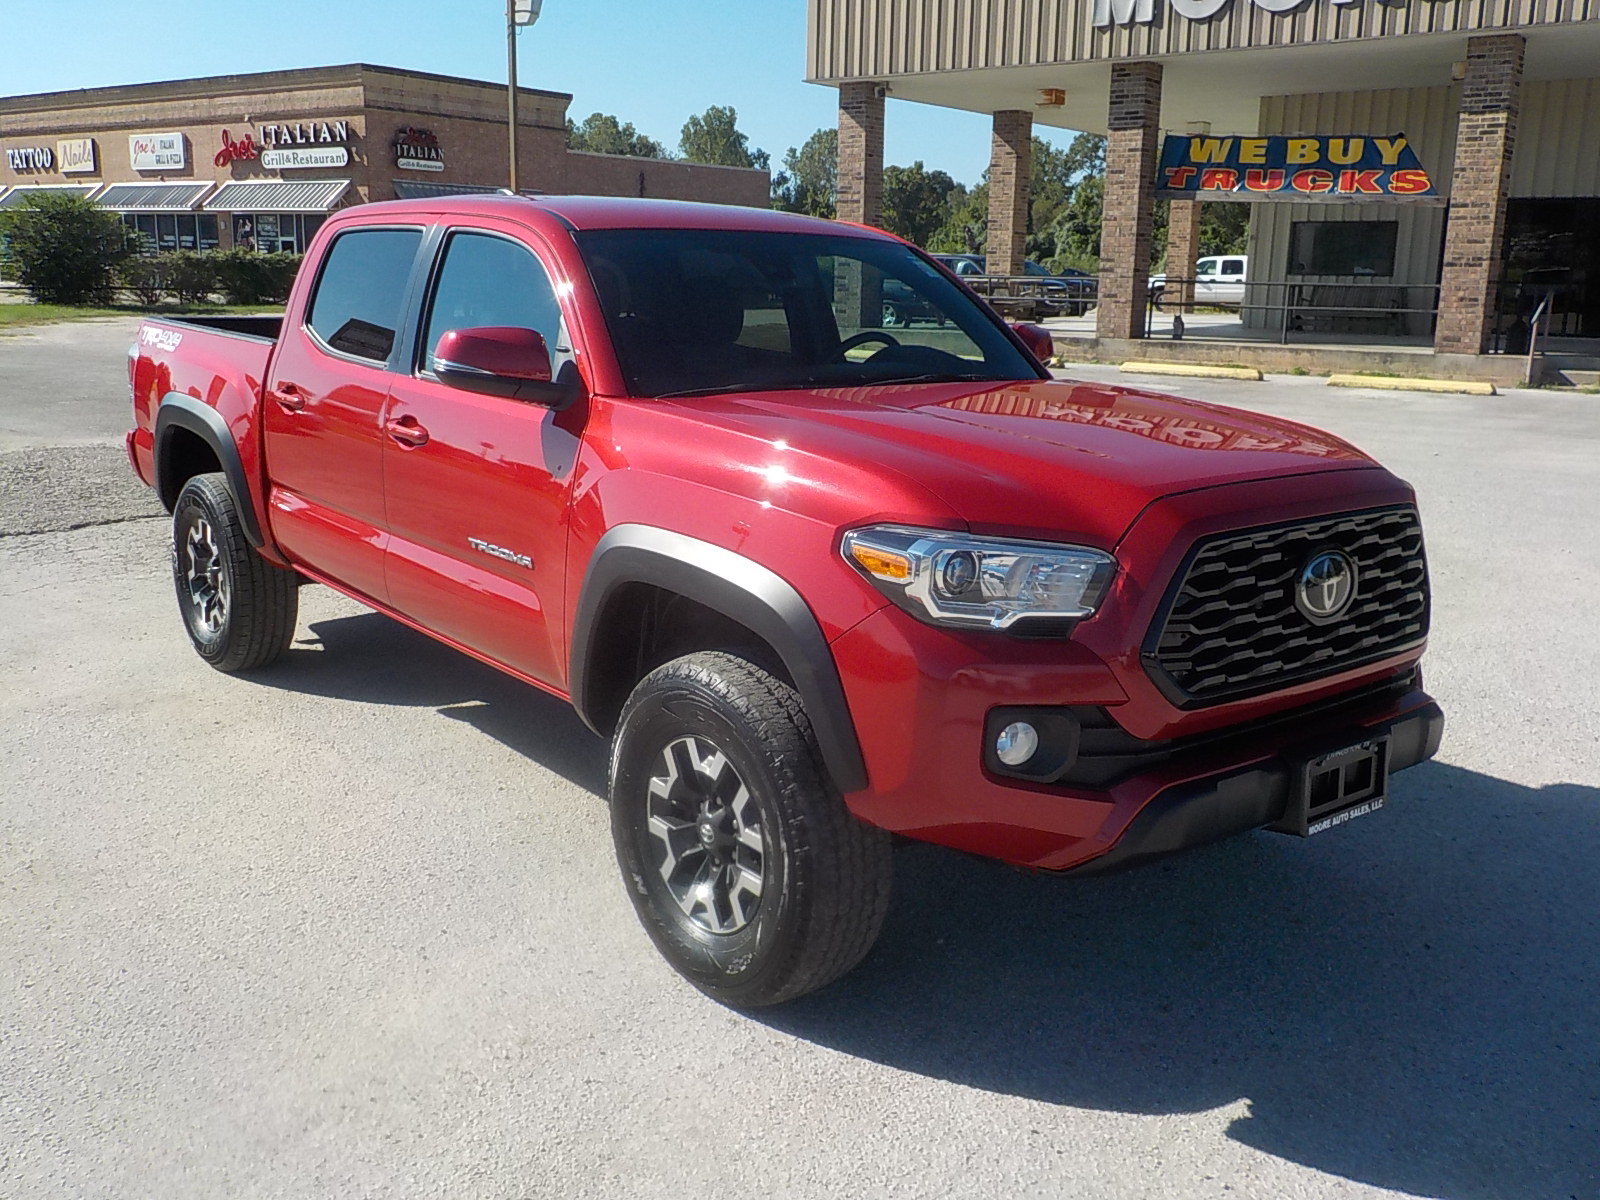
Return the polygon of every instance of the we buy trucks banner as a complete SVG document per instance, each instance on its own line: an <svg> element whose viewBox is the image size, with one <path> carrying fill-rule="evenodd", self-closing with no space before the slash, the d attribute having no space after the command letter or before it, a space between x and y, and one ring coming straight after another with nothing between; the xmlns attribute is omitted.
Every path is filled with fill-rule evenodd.
<svg viewBox="0 0 1600 1200"><path fill-rule="evenodd" d="M1441 202L1431 179L1402 133L1389 136L1166 136L1156 186L1160 198L1250 201L1332 202L1417 200Z"/></svg>

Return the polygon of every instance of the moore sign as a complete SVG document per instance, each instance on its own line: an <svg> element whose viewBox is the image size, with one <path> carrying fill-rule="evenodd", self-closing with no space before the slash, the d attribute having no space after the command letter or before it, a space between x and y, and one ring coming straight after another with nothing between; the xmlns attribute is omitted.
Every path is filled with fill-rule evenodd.
<svg viewBox="0 0 1600 1200"><path fill-rule="evenodd" d="M1256 7L1273 13L1286 14L1305 6L1311 0L1166 0L1175 14L1193 20L1204 20L1215 16L1235 3L1253 3ZM1106 27L1115 23L1126 24L1149 24L1155 21L1156 0L1093 0L1093 24L1098 27ZM1335 5L1352 5L1358 0L1331 0Z"/></svg>

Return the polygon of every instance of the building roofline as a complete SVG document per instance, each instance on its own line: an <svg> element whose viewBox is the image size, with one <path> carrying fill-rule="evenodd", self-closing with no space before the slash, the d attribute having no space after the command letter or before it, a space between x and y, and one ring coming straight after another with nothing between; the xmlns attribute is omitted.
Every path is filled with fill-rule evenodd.
<svg viewBox="0 0 1600 1200"><path fill-rule="evenodd" d="M6 114L100 106L151 99L151 92L159 90L161 99L178 99L216 97L266 90L286 90L316 87L361 86L370 74L488 88L504 93L503 83L367 63L352 63L335 65L212 76L0 97L0 113ZM519 87L519 93L569 102L573 95L556 91Z"/></svg>

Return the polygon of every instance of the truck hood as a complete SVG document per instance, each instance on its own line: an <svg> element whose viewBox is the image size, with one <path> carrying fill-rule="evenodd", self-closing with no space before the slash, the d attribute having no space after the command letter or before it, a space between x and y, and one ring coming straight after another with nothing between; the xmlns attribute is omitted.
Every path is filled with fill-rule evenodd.
<svg viewBox="0 0 1600 1200"><path fill-rule="evenodd" d="M701 421L728 426L781 447L789 472L814 474L817 486L828 487L827 464L848 461L910 478L944 502L977 533L1078 540L1110 548L1145 507L1163 496L1238 482L1380 467L1352 445L1319 430L1258 413L1111 386L1043 380L995 385L925 384L742 393L674 401Z"/></svg>

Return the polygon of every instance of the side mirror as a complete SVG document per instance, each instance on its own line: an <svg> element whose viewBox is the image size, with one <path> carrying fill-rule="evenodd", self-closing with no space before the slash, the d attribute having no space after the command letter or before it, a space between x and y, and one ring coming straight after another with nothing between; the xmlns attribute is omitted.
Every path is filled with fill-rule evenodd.
<svg viewBox="0 0 1600 1200"><path fill-rule="evenodd" d="M441 336L431 356L431 368L442 381L464 390L531 402L554 408L563 407L576 396L576 389L568 382L553 382L551 357L543 335L528 328L491 326L451 330Z"/></svg>
<svg viewBox="0 0 1600 1200"><path fill-rule="evenodd" d="M1041 326L1033 324L1015 323L1010 328L1039 362L1044 365L1054 354L1053 340L1049 331Z"/></svg>

